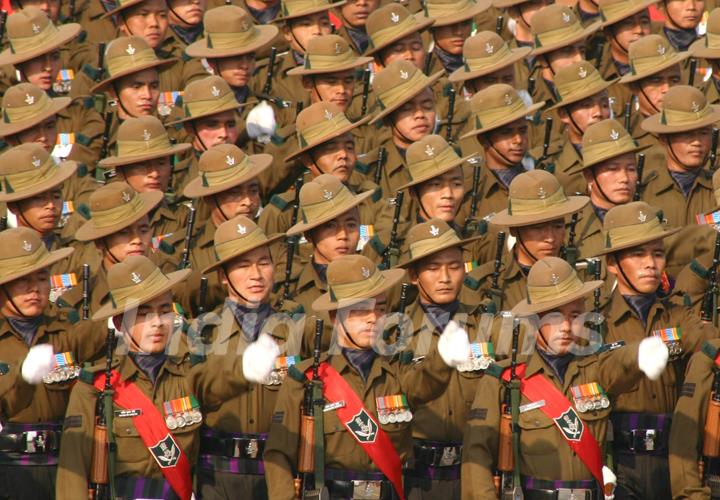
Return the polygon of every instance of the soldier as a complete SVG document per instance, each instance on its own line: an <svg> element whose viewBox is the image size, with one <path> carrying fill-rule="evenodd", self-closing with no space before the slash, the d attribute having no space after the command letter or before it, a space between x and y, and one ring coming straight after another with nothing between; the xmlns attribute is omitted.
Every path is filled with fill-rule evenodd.
<svg viewBox="0 0 720 500"><path fill-rule="evenodd" d="M367 20L370 14L376 10L380 4L380 0L349 0L343 5L336 9L335 13L339 15L341 25L337 32L337 34L345 39L355 52L362 54L366 51L369 44L369 38L366 29Z"/></svg>
<svg viewBox="0 0 720 500"><path fill-rule="evenodd" d="M491 359L492 347L478 337L478 308L466 304L458 299L465 274L463 247L479 236L462 241L445 221L435 218L412 227L407 237L407 250L397 267L408 269L409 281L418 289L418 297L408 308L408 315L413 328L410 344L400 355L402 359L420 359L433 349L439 336L449 322L454 321L464 329L473 340L472 348L473 358L468 364L458 367L442 395L428 403L418 407L414 414L412 427L414 442L415 466L406 472L406 483L411 498L416 494L438 498L460 498L460 461L464 427L468 410L474 398L477 381L482 372L482 367Z"/></svg>
<svg viewBox="0 0 720 500"><path fill-rule="evenodd" d="M169 29L164 43L165 47L169 47L184 49L202 36L204 27L203 19L207 5L207 1L199 0L171 0L168 4Z"/></svg>
<svg viewBox="0 0 720 500"><path fill-rule="evenodd" d="M712 125L720 119L720 108L709 105L701 91L689 86L677 86L668 90L663 99L663 106L661 111L643 120L641 127L657 137L665 153L665 163L656 162L652 171L658 174L648 181L643 191L643 200L654 206L662 207L664 215L670 225L680 227L694 223L696 215L714 209L715 203L711 179L712 175L705 167L710 153Z"/></svg>
<svg viewBox="0 0 720 500"><path fill-rule="evenodd" d="M112 498L134 498L138 496L149 498L190 498L193 492L191 465L195 463L200 443L200 430L204 410L218 406L229 399L251 389L250 383L262 381L270 372L280 351L274 341L264 334L242 352L227 354L193 365L189 358L172 352L175 336L172 287L181 285L191 271L183 270L164 275L147 257L133 256L112 268L108 274L109 289L114 299L92 315L95 320L111 320L126 349L110 359L83 370L79 382L73 389L68 408L56 490L58 499L75 499L96 490L91 478L91 470L99 465L93 461L93 434L98 398L105 397L106 375L110 376L109 387L113 391L112 408L107 409L108 440L114 444L110 449L111 474L107 487Z"/></svg>
<svg viewBox="0 0 720 500"><path fill-rule="evenodd" d="M52 371L35 390L31 404L4 421L0 441L13 443L9 449L3 449L0 465L0 495L15 499L26 498L52 499L57 465L57 454L63 432L63 419L72 383L77 376L82 363L96 355L102 347L102 335L98 335L97 325L87 320L72 327L52 314L46 314L49 301L50 284L48 267L66 258L74 251L70 247L49 252L38 234L29 228L15 228L0 232L0 246L3 250L0 266L0 349L6 362L14 364L26 357L31 347L41 344L50 344L57 355Z"/></svg>
<svg viewBox="0 0 720 500"><path fill-rule="evenodd" d="M513 314L532 317L533 325L526 337L533 346L522 350L529 355L516 360L517 347L513 348L512 358L490 366L480 380L466 427L462 465L462 498L472 499L503 498L507 495L534 498L611 498L615 477L611 470L604 466L602 452L612 407L610 398L632 390L640 383L658 378L667 364L668 350L658 338L648 338L605 352L599 351L596 338L593 351L582 347L588 336L578 318L585 314L585 298L602 285L602 281L582 282L569 264L557 257L545 257L534 264L528 276L527 297L515 306ZM512 437L499 431L513 406ZM498 450L507 445L512 453L510 468L505 454ZM502 477L494 477L498 468L502 469ZM512 384L519 382L519 389L514 389ZM497 489L493 479L500 481Z"/></svg>
<svg viewBox="0 0 720 500"><path fill-rule="evenodd" d="M24 359L12 364L0 361L0 413L3 417L3 421L31 405L34 394L34 386L40 384L47 375L52 371L54 360L52 346L48 344L41 344L30 347ZM0 448L3 452L14 451L14 443L11 436L8 440L5 436L10 433L8 428L4 433L0 430ZM4 496L9 492L0 489L0 493Z"/></svg>
<svg viewBox="0 0 720 500"><path fill-rule="evenodd" d="M511 235L515 237L515 244L506 255L495 256L495 260L488 260L468 273L460 300L469 304L483 303L486 308L493 307L495 312L512 308L524 298L528 274L534 263L545 257L558 257L565 242L566 231L565 218L583 209L590 200L585 196L566 196L562 187L550 172L535 170L518 175L511 184L506 209L500 211L490 219L490 224L497 228L509 228Z"/></svg>
<svg viewBox="0 0 720 500"><path fill-rule="evenodd" d="M690 52L683 52L677 53L663 37L654 34L650 34L630 44L629 51L630 71L623 76L619 82L628 86L633 96L632 100L630 126L629 130L633 138L641 145L656 145L657 141L655 137L640 127L640 123L647 117L660 112L662 108L663 98L670 88L681 83L681 63L690 56Z"/></svg>
<svg viewBox="0 0 720 500"><path fill-rule="evenodd" d="M403 279L404 270L395 269L381 272L368 258L348 255L333 261L328 268L328 291L312 303L316 313L328 310L331 320L336 324L339 349L317 356L317 368L325 401L332 409L324 413L324 439L315 440L316 454L314 482L316 488L328 487L329 498L350 498L364 491L373 498L384 499L403 497L403 490L401 465L412 456L411 425L412 413L418 406L439 396L454 373L454 367L468 360L469 346L466 332L451 321L438 340L437 349L433 348L424 359L414 365L401 364L397 357L385 356L377 352L376 337L382 332L386 307L385 292ZM290 368L279 394L264 455L269 496L274 499L294 499L293 472L297 465L303 386L307 376L312 377L312 363L305 361ZM305 484L300 486L301 492L312 485Z"/></svg>
<svg viewBox="0 0 720 500"><path fill-rule="evenodd" d="M642 380L633 392L618 396L615 401L611 418L613 429L612 449L618 477L618 493L623 498L670 498L669 472L667 459L669 428L682 379L682 359L700 348L706 339L717 337L717 330L710 325L701 323L690 309L674 304L667 299L668 289L661 284L665 267L664 239L676 233L678 229L664 229L657 210L644 202L632 202L609 209L603 223L604 248L598 254L606 256L607 270L617 278L617 285L605 310L607 332L604 339L606 343L621 342L633 342L650 337L659 337L669 346L671 364L657 381Z"/></svg>
<svg viewBox="0 0 720 500"><path fill-rule="evenodd" d="M275 312L270 302L273 285L274 264L270 255L270 246L284 235L267 237L250 218L240 215L220 225L215 234L216 262L202 270L206 275L217 273L223 285L226 301L212 313L199 318L198 334L211 350L233 353L241 352L263 332L271 335L280 346L291 341L289 329L283 326L271 329L270 323ZM235 498L239 496L256 499L268 498L262 456L279 388L287 373L287 368L299 360L299 342L285 344L284 356L278 359L273 373L256 388L225 402L217 409L207 413L201 441L198 477L198 491L202 498Z"/></svg>
<svg viewBox="0 0 720 500"><path fill-rule="evenodd" d="M716 37L720 34L720 9L715 8L711 11L708 17L706 27L707 31L704 36L694 42L691 46L689 50L697 58L701 58L707 61L711 76L703 78L703 82L710 80L705 90L708 101L712 104L717 104L720 99L720 75L718 70L720 56L718 50L718 42Z"/></svg>
<svg viewBox="0 0 720 500"><path fill-rule="evenodd" d="M677 52L687 51L692 44L698 37L697 29L705 13L705 0L700 0L689 3L679 0L665 0L658 4L664 16L664 24L662 33Z"/></svg>

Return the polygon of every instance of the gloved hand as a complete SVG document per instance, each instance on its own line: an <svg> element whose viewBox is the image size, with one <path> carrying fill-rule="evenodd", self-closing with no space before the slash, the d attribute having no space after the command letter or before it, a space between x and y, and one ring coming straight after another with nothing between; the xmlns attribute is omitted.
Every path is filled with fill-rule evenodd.
<svg viewBox="0 0 720 500"><path fill-rule="evenodd" d="M470 344L468 338L467 332L454 321L450 321L444 330L438 341L438 350L444 362L451 367L456 367L469 361L470 355Z"/></svg>
<svg viewBox="0 0 720 500"><path fill-rule="evenodd" d="M249 137L263 144L269 143L276 127L276 121L273 108L265 101L262 101L249 112L246 121L246 129Z"/></svg>
<svg viewBox="0 0 720 500"><path fill-rule="evenodd" d="M46 375L50 373L54 365L54 354L52 345L48 344L41 344L31 347L21 367L21 375L24 380L31 384L35 385L41 383Z"/></svg>
<svg viewBox="0 0 720 500"><path fill-rule="evenodd" d="M604 487L604 494L605 500L614 500L614 492L617 481L616 476L611 469L606 466L603 466L602 471Z"/></svg>
<svg viewBox="0 0 720 500"><path fill-rule="evenodd" d="M243 354L243 374L248 381L259 383L265 380L271 373L275 366L275 362L280 353L279 345L267 334L261 333L256 341L247 346Z"/></svg>
<svg viewBox="0 0 720 500"><path fill-rule="evenodd" d="M641 371L643 371L650 380L657 380L665 369L668 361L669 355L668 349L665 343L658 337L653 336L643 339L640 343L638 350L638 365Z"/></svg>

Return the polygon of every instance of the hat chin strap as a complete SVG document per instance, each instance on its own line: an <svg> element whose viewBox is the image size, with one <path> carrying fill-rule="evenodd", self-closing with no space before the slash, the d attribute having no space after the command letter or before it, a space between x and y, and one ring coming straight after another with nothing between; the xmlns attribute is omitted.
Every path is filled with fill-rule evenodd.
<svg viewBox="0 0 720 500"><path fill-rule="evenodd" d="M190 120L190 124L196 137L203 149L203 151L207 151L209 149L208 148L200 136L198 132L195 124L195 120L193 119L194 120Z"/></svg>
<svg viewBox="0 0 720 500"><path fill-rule="evenodd" d="M129 117L136 118L138 117L129 112L125 106L124 105L120 96L120 93L116 85L116 81L112 81L112 86L116 96L118 104L125 114L127 114Z"/></svg>
<svg viewBox="0 0 720 500"><path fill-rule="evenodd" d="M24 318L28 318L30 316L25 315L15 303L10 295L7 291L5 285L1 285L0 288L1 289L14 310L22 317Z"/></svg>
<svg viewBox="0 0 720 500"><path fill-rule="evenodd" d="M628 277L623 269L617 254L617 252L614 253L616 263L619 270L624 279L628 285L633 291L639 295L648 295L643 293L636 288L632 282Z"/></svg>
<svg viewBox="0 0 720 500"><path fill-rule="evenodd" d="M18 211L18 215L19 217L25 225L35 231L41 235L45 234L46 233L42 231L33 226L28 220L25 216L23 211L18 204L17 206L16 204Z"/></svg>
<svg viewBox="0 0 720 500"><path fill-rule="evenodd" d="M106 253L109 255L114 264L119 264L121 261L112 253L107 244L106 239L104 236L101 240Z"/></svg>
<svg viewBox="0 0 720 500"><path fill-rule="evenodd" d="M645 99L649 105L655 113L660 113L661 111L652 101L647 95L640 85L638 85L640 92L645 98Z"/></svg>
<svg viewBox="0 0 720 500"><path fill-rule="evenodd" d="M337 320L343 329L345 335L350 341L354 346L361 350L366 350L366 348L361 347L353 338L349 331L349 330L345 325L340 317L340 311L338 311L337 318Z"/></svg>
<svg viewBox="0 0 720 500"><path fill-rule="evenodd" d="M243 294L239 292L233 284L225 265L222 265L221 267L227 279L228 284L234 293L239 297L249 306L255 305L256 304L260 304L256 301L252 301L244 296Z"/></svg>
<svg viewBox="0 0 720 500"><path fill-rule="evenodd" d="M518 230L518 234L516 238L518 242L524 251L534 262L538 262L538 258L531 252L529 250L526 246L521 237L519 232ZM519 264L519 260L518 258L518 262Z"/></svg>
<svg viewBox="0 0 720 500"><path fill-rule="evenodd" d="M595 170L595 166L594 166L590 168L592 177L594 182L594 186L595 186L602 197L609 203L614 206L616 206L616 204L611 200L609 198L605 193L602 188L596 176Z"/></svg>
<svg viewBox="0 0 720 500"><path fill-rule="evenodd" d="M217 209L225 220L226 221L230 220L231 217L228 217L226 213L224 212L219 203L217 200L217 194L213 194L215 195L212 195L212 199Z"/></svg>
<svg viewBox="0 0 720 500"><path fill-rule="evenodd" d="M684 170L689 171L694 170L694 167L691 167L681 161L678 156L677 156L669 139L666 134L665 140L664 139L672 157L675 162L681 166ZM708 155L706 154L703 160L703 166L707 160Z"/></svg>

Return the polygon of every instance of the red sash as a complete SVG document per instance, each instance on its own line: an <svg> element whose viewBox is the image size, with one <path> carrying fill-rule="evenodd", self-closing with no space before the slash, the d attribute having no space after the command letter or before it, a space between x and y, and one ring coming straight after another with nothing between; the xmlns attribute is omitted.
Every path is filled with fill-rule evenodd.
<svg viewBox="0 0 720 500"><path fill-rule="evenodd" d="M544 414L553 420L570 447L583 462L601 486L605 487L602 472L603 461L600 447L592 434L563 393L551 382L538 373L524 379L526 364L521 364L516 367L516 372L521 381L520 390L523 395L532 402L544 400L546 404L539 408ZM502 378L507 382L510 378L510 368L503 372Z"/></svg>
<svg viewBox="0 0 720 500"><path fill-rule="evenodd" d="M345 427L361 446L363 450L380 470L392 483L397 494L401 500L405 499L403 489L401 460L390 439L365 407L359 397L343 377L328 362L324 362L319 365L319 376L323 383L323 395L328 404L344 401L345 405L336 409L338 417ZM306 373L307 377L312 378L312 367Z"/></svg>
<svg viewBox="0 0 720 500"><path fill-rule="evenodd" d="M143 442L160 467L162 473L176 494L183 500L190 500L192 493L192 481L189 461L183 451L167 428L164 418L151 400L134 384L128 381L120 382L120 374L114 369L111 374L111 384L114 390L113 402L121 408L126 410L133 409L141 409L141 414L132 417L135 426ZM94 384L95 388L102 392L105 384L105 373L95 377Z"/></svg>

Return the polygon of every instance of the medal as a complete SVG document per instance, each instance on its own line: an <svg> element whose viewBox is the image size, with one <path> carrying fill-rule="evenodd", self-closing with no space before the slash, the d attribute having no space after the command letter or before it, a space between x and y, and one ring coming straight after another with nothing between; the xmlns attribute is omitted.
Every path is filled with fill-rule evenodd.
<svg viewBox="0 0 720 500"><path fill-rule="evenodd" d="M458 371L465 372L483 370L487 369L494 360L495 356L493 344L490 342L486 342L482 343L472 343L470 346L470 359L466 362L457 367Z"/></svg>
<svg viewBox="0 0 720 500"><path fill-rule="evenodd" d="M583 413L589 411L594 411L608 408L610 405L609 399L600 385L596 382L589 383L571 387L571 390L576 408L578 412Z"/></svg>
<svg viewBox="0 0 720 500"><path fill-rule="evenodd" d="M169 430L175 430L178 426L177 421L173 415L173 412L171 403L167 401L163 403L163 407L165 414L165 421L167 426Z"/></svg>
<svg viewBox="0 0 720 500"><path fill-rule="evenodd" d="M652 335L661 338L668 348L670 361L674 361L681 357L684 351L681 342L682 336L681 327L672 327L653 331Z"/></svg>
<svg viewBox="0 0 720 500"><path fill-rule="evenodd" d="M380 424L384 425L388 423L387 416L387 411L385 403L385 398L383 397L376 398L376 403L378 418Z"/></svg>
<svg viewBox="0 0 720 500"><path fill-rule="evenodd" d="M276 360L275 367L265 382L265 385L281 385L287 373L288 368L300 361L300 356L287 356L285 357L278 357Z"/></svg>
<svg viewBox="0 0 720 500"><path fill-rule="evenodd" d="M75 363L73 355L71 352L63 352L54 355L54 363L53 367L49 373L43 377L43 382L47 384L58 383L64 382L75 378L79 375L80 369Z"/></svg>
<svg viewBox="0 0 720 500"><path fill-rule="evenodd" d="M192 395L189 397L192 410L191 409L191 414L193 423L198 423L202 422L202 413L200 410L200 405L194 395Z"/></svg>

